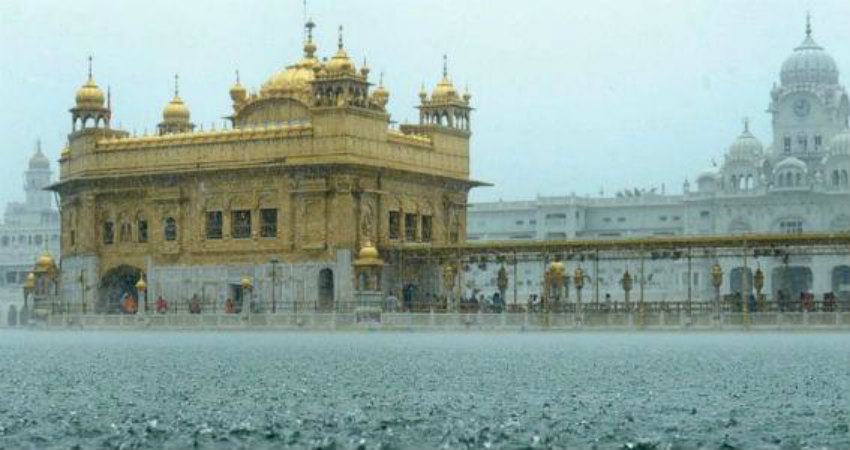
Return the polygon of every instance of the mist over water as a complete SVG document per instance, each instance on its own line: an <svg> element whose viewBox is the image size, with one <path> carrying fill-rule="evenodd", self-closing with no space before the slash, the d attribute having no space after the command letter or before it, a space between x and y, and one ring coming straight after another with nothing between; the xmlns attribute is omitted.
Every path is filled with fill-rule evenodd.
<svg viewBox="0 0 850 450"><path fill-rule="evenodd" d="M0 448L601 448L767 448L849 448L850 341L847 334L681 334L429 334L97 333L2 331L0 343Z"/></svg>

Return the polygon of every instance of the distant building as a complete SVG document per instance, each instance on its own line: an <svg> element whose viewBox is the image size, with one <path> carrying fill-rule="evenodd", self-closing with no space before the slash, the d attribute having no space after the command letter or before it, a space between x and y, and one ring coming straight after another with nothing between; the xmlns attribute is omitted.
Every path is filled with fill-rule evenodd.
<svg viewBox="0 0 850 450"><path fill-rule="evenodd" d="M847 91L839 82L839 71L833 58L813 40L808 22L803 41L782 64L779 84L772 87L767 111L771 114L773 127L772 144L766 148L750 131L746 120L741 133L729 146L722 165L699 174L694 185L685 179L682 195L666 195L663 189L623 191L610 198L594 198L574 196L544 197L526 201L475 203L468 210L468 240L616 239L657 236L850 231L850 136L847 131L850 108ZM781 288L789 289L796 295L800 290L833 291L850 294L850 265L838 257L822 256L790 263L791 277L783 277L782 262L772 258L759 262L766 275L765 291L774 293ZM682 299L689 285L685 262L650 261L646 286L649 297L656 300ZM622 297L618 282L627 264L622 262L603 264L599 275L603 290ZM702 259L689 284L699 298L711 297L712 288L707 281L711 263ZM520 291L522 297L539 292L543 269L538 264L523 268ZM495 290L495 267L471 277L477 289ZM725 283L724 292L736 292L742 288L741 278L746 271L741 268Z"/></svg>
<svg viewBox="0 0 850 450"><path fill-rule="evenodd" d="M25 202L9 202L5 210L3 222L0 226L0 326L8 326L10 317L15 322L17 315L24 303L23 284L38 257L46 250L58 259L60 245L59 238L59 213L55 207L54 194L44 189L51 183L52 174L49 161L42 152L39 143L34 154L29 161L28 168L24 173Z"/></svg>

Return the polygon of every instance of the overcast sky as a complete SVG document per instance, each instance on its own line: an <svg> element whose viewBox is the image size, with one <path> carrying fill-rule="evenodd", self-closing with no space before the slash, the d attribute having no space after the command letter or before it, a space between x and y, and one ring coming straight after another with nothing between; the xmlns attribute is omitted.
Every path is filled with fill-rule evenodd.
<svg viewBox="0 0 850 450"><path fill-rule="evenodd" d="M472 201L522 199L541 195L613 193L625 187L667 186L667 192L679 192L685 177L693 178L717 159L740 131L743 116L751 117L751 129L766 145L770 145L770 120L765 110L782 62L803 39L806 10L811 11L815 40L835 57L843 84L850 69L850 3L846 0L801 1L679 0L562 1L432 0L309 0L308 11L318 25L315 34L321 56L333 55L339 25L344 25L346 48L359 64L366 57L376 79L380 71L391 94L389 108L394 121L419 120L414 108L422 81L431 89L440 77L442 53L448 53L450 76L459 89L469 84L473 97L472 177L496 184L473 192ZM180 1L169 0L73 1L0 0L0 87L3 164L0 168L0 203L23 198L22 173L39 137L54 168L71 126L69 112L75 92L85 80L87 55L94 55L94 76L101 87L112 86L114 126L152 133L171 97L174 72L181 74L181 95L191 109L192 120L207 127L231 111L228 89L238 68L244 84L256 89L274 73L301 57L303 15L302 0Z"/></svg>

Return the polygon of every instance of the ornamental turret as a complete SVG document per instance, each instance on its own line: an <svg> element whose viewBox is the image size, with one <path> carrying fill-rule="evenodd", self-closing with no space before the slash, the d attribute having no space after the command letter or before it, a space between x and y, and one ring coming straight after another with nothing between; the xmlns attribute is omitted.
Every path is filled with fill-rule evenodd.
<svg viewBox="0 0 850 450"><path fill-rule="evenodd" d="M190 120L190 112L188 107L179 96L179 77L175 73L175 78L174 97L166 106L163 111L163 121L158 126L159 135L191 132L195 126Z"/></svg>
<svg viewBox="0 0 850 450"><path fill-rule="evenodd" d="M470 113L472 109L470 105L471 95L467 90L461 98L448 75L447 58L444 54L443 69L443 77L432 92L429 98L423 86L419 94L421 104L417 107L420 111L420 125L434 125L466 131L470 131Z"/></svg>
<svg viewBox="0 0 850 450"><path fill-rule="evenodd" d="M234 85L230 89L229 93L235 110L244 103L247 98L247 91L245 87L241 85L239 72L237 69L236 74L236 80Z"/></svg>
<svg viewBox="0 0 850 450"><path fill-rule="evenodd" d="M72 116L72 132L86 129L109 128L111 114L108 95L105 96L103 91L97 84L92 75L92 58L88 58L88 77L86 82L77 92L75 98L75 106L69 110Z"/></svg>
<svg viewBox="0 0 850 450"><path fill-rule="evenodd" d="M351 106L365 108L370 107L369 96L368 68L358 72L353 61L345 49L343 39L342 26L339 26L338 49L335 55L325 64L321 64L314 67L314 80L312 84L313 104L319 107L344 107Z"/></svg>

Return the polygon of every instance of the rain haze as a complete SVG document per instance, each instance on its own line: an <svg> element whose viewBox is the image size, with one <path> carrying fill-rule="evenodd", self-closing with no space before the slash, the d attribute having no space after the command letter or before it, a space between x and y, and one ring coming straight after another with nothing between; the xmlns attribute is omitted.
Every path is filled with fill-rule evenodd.
<svg viewBox="0 0 850 450"><path fill-rule="evenodd" d="M0 172L0 369L0 448L545 449L739 449L850 448L850 98L844 85L850 72L850 2L704 0L500 1L488 0L207 0L36 1L0 0L0 88L5 159Z"/></svg>
<svg viewBox="0 0 850 450"><path fill-rule="evenodd" d="M668 193L680 191L682 183L719 159L740 130L742 117L749 116L753 133L770 145L769 88L777 80L781 62L803 38L806 11L811 12L814 38L836 59L843 85L850 68L850 3L843 1L605 1L601 2L383 1L333 2L312 0L307 13L317 24L315 35L321 57L335 51L338 25L343 25L346 48L359 65L365 58L375 74L383 71L392 120L416 122L419 84L432 88L441 76L443 53L448 55L448 72L458 89L468 86L473 98L471 178L494 183L494 187L474 189L469 200L523 199L543 195L612 193L623 188L666 185ZM180 74L180 92L198 125L220 127L231 108L227 90L239 69L244 86L256 90L271 75L300 56L305 12L301 1L200 2L196 1L5 1L0 2L0 91L6 107L1 112L5 159L0 171L0 204L20 198L21 174L38 138L50 160L56 162L72 125L68 113L76 90L86 79L87 56L93 55L95 80L112 91L113 125L138 134L153 133L174 88L174 73Z"/></svg>

